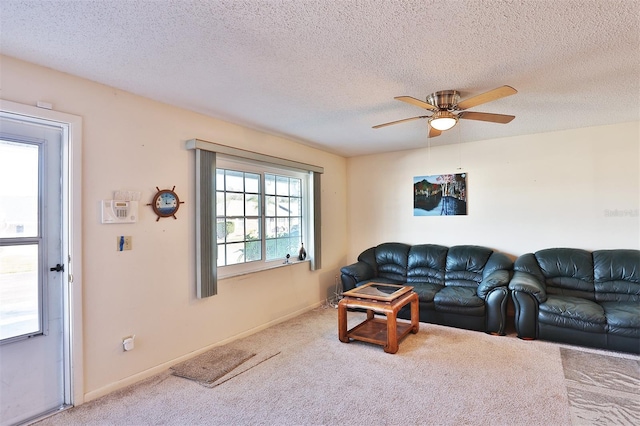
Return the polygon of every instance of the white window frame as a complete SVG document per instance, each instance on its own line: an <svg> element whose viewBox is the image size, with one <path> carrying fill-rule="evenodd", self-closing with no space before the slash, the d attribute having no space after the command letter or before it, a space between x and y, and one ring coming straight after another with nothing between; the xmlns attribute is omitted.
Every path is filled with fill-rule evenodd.
<svg viewBox="0 0 640 426"><path fill-rule="evenodd" d="M289 253L291 258L285 264L285 257L268 260L266 256L266 231L265 224L266 216L264 174L271 174L296 178L301 180L302 215L301 234L302 244L308 236L313 235L309 225L313 222L310 217L309 198L311 191L309 187L309 174L289 169L276 167L272 165L229 157L221 156L216 160L216 169L222 169L259 174L261 178L260 199L260 219L262 256L261 260L252 261L222 266L218 266L218 278L222 279L273 268L292 263L298 262L298 251Z"/></svg>

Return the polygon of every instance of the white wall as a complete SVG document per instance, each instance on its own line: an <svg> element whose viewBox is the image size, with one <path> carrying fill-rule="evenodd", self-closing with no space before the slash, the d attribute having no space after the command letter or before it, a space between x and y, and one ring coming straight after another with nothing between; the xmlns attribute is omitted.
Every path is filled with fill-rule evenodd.
<svg viewBox="0 0 640 426"><path fill-rule="evenodd" d="M612 248L640 248L639 204L640 182L640 122L628 123L428 148L352 158L348 159L349 262L353 262L361 251L382 242L431 243L446 245L467 244L485 245L514 256L551 247L575 247L589 250ZM413 177L460 172L468 173L468 216L413 217Z"/></svg>
<svg viewBox="0 0 640 426"><path fill-rule="evenodd" d="M301 144L149 100L99 84L0 55L1 66L0 95L3 99L30 105L40 100L53 103L54 109L83 117L83 208L83 278L73 283L83 287L84 390L87 401L147 375L187 354L281 320L322 303L333 289L339 268L346 263L346 159ZM184 148L185 140L196 138L324 167L322 182L322 211L323 269L312 272L306 263L220 281L217 296L201 300L195 297L195 202L195 153ZM99 200L112 198L113 190L134 190L142 192L139 223L127 225L104 225L100 223ZM158 221L147 203L156 191L155 187L170 188L174 186L183 203L175 220L171 218ZM133 251L116 252L117 235L133 236ZM121 340L131 334L136 334L136 348L130 352L123 352Z"/></svg>

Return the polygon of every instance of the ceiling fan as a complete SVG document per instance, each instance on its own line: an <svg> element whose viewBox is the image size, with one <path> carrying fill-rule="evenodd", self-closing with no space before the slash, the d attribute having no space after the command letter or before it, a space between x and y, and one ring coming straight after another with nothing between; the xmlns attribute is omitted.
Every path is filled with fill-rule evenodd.
<svg viewBox="0 0 640 426"><path fill-rule="evenodd" d="M516 116L500 114L466 111L469 108L515 94L518 90L506 85L460 101L460 94L454 90L437 91L428 96L425 102L409 96L400 96L395 99L423 108L432 112L434 114L413 117L373 126L374 129L414 120L427 118L429 125L429 137L439 136L443 131L451 129L460 118L506 124L513 120Z"/></svg>

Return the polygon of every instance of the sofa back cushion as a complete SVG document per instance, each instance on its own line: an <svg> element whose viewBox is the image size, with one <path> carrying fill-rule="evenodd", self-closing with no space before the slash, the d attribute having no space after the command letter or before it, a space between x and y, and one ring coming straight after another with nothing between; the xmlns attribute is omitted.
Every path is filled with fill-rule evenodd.
<svg viewBox="0 0 640 426"><path fill-rule="evenodd" d="M443 246L431 244L413 245L409 251L408 259L407 278L407 283L426 283L444 285L444 280L447 254L448 248Z"/></svg>
<svg viewBox="0 0 640 426"><path fill-rule="evenodd" d="M595 301L595 295L592 254L585 250L569 248L553 248L537 251L535 256L545 280L546 290L547 294L580 297Z"/></svg>
<svg viewBox="0 0 640 426"><path fill-rule="evenodd" d="M462 245L449 248L446 261L445 286L477 287L482 280L483 276L483 270L489 258L493 252L491 249L485 247L468 245Z"/></svg>
<svg viewBox="0 0 640 426"><path fill-rule="evenodd" d="M377 277L404 282L406 281L407 273L408 256L410 248L409 245L401 243L384 243L377 246L375 252L375 256L377 267Z"/></svg>
<svg viewBox="0 0 640 426"><path fill-rule="evenodd" d="M640 301L640 250L627 250L619 249L617 250L601 250L593 252L595 296L596 301Z"/></svg>

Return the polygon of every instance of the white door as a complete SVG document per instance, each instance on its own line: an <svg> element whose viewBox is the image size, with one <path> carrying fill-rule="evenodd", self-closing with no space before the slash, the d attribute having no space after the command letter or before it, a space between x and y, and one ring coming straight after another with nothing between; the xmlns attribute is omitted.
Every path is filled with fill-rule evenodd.
<svg viewBox="0 0 640 426"><path fill-rule="evenodd" d="M0 380L0 425L8 425L21 423L67 406L70 400L68 353L65 336L67 332L66 297L67 276L64 271L67 254L63 253L63 219L62 139L66 132L61 124L1 112L0 119Z"/></svg>

